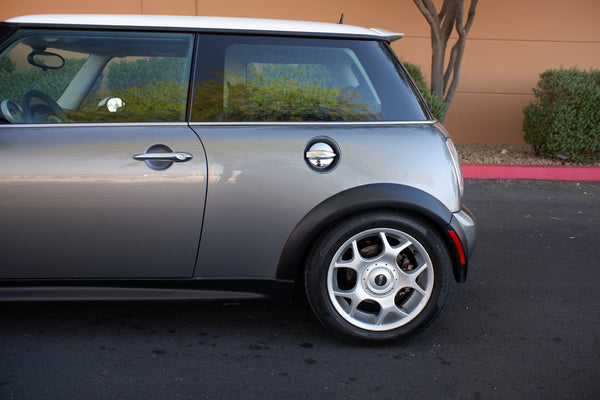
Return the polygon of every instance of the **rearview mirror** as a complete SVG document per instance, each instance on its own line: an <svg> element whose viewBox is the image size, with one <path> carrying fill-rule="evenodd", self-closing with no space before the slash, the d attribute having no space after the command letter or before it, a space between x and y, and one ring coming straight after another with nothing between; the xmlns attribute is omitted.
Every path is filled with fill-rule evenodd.
<svg viewBox="0 0 600 400"><path fill-rule="evenodd" d="M63 67L65 63L64 58L58 54L50 52L33 50L27 57L28 63L36 67L41 68L45 71L49 69L59 69Z"/></svg>

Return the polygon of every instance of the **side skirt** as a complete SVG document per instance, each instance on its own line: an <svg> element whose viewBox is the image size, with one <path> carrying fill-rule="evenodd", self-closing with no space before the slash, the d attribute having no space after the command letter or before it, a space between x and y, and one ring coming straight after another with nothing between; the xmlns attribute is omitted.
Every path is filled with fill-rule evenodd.
<svg viewBox="0 0 600 400"><path fill-rule="evenodd" d="M238 301L267 300L291 304L293 296L293 281L273 280L258 280L254 279L242 280L184 279L186 280L40 280L36 281L26 280L8 280L0 281L0 302L29 301L159 301L180 300L219 301Z"/></svg>

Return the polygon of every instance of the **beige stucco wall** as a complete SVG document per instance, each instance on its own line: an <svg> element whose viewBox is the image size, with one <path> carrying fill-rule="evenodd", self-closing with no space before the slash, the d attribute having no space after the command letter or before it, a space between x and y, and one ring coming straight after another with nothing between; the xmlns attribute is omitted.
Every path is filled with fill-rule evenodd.
<svg viewBox="0 0 600 400"><path fill-rule="evenodd" d="M480 0L475 21L469 36L458 91L449 110L445 124L457 142L504 143L523 143L522 120L522 109L532 98L532 89L536 84L539 73L549 68L577 66L584 69L600 67L600 25L597 21L600 11L600 0L501 0ZM55 0L51 2L36 0L4 1L0 10L0 21L18 15L41 13L128 13L202 15L276 18L332 22L337 22L341 13L345 14L344 23L372 27L379 27L406 33L406 37L392 45L402 59L422 65L424 73L429 76L430 54L429 27L412 0L311 0L297 1L273 0L225 0L217 1L195 0L105 0L94 2L78 0Z"/></svg>

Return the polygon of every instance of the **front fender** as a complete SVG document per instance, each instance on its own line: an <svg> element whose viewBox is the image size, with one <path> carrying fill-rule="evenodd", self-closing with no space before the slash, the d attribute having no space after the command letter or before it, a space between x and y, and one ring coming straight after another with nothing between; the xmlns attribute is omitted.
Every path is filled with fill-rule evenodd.
<svg viewBox="0 0 600 400"><path fill-rule="evenodd" d="M278 279L296 279L298 272L304 263L306 254L317 237L331 225L353 214L375 210L395 210L417 214L427 219L442 232L444 228L450 223L453 215L440 201L428 193L416 188L399 184L384 183L366 185L346 190L325 200L311 210L298 224L289 237L282 251L276 275Z"/></svg>

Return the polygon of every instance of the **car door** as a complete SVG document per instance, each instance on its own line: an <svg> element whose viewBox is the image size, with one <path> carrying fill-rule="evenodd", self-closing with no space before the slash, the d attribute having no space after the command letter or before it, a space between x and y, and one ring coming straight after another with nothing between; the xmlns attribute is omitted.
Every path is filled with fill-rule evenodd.
<svg viewBox="0 0 600 400"><path fill-rule="evenodd" d="M160 33L49 31L17 33L12 44L4 46L4 56L9 55L14 66L12 100L7 103L6 89L0 95L13 120L0 125L0 279L81 278L86 279L179 278L192 276L201 232L206 190L206 163L202 144L184 120L193 35ZM62 74L63 86L55 95L49 94L61 81L50 76L49 72L60 72L28 65L20 57L35 58L36 46L45 48L44 53L59 54L65 61L61 68L72 68L74 72ZM17 85L24 85L25 96L18 92ZM27 70L29 78L20 83Z"/></svg>

